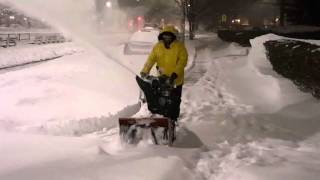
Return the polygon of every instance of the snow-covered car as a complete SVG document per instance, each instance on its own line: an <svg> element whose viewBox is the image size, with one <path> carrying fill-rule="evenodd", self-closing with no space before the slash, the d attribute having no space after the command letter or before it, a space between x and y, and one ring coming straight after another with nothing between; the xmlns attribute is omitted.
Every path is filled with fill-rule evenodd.
<svg viewBox="0 0 320 180"><path fill-rule="evenodd" d="M154 23L145 23L143 29L159 29L159 25Z"/></svg>
<svg viewBox="0 0 320 180"><path fill-rule="evenodd" d="M133 33L128 42L125 44L124 49L124 54L128 54L126 55L133 54L148 54L151 52L153 45L157 43L158 39L157 39L159 34L159 30L151 29L143 29L143 30Z"/></svg>
<svg viewBox="0 0 320 180"><path fill-rule="evenodd" d="M17 44L17 37L9 37L11 38L4 37L0 37L0 47L4 47L5 48L13 46L16 46Z"/></svg>

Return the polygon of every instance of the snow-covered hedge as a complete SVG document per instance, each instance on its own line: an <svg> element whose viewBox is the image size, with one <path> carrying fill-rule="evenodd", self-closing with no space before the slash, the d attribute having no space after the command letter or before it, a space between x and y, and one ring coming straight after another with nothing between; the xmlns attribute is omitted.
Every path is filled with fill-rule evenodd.
<svg viewBox="0 0 320 180"><path fill-rule="evenodd" d="M267 53L268 58L272 64L275 71L287 78L291 79L302 90L307 92L311 92L314 96L320 98L320 46L306 42L299 41L295 40L290 40L274 40L265 42L264 45L266 47Z"/></svg>
<svg viewBox="0 0 320 180"><path fill-rule="evenodd" d="M320 38L320 29L318 28L308 28L304 27L304 28L293 26L293 27L280 28L274 29L266 29L258 28L247 30L236 29L234 30L219 30L218 33L219 38L225 41L230 42L234 42L238 43L243 46L250 46L250 39L253 39L257 37L271 33L276 34L280 36L291 38L306 39L315 39L319 40Z"/></svg>

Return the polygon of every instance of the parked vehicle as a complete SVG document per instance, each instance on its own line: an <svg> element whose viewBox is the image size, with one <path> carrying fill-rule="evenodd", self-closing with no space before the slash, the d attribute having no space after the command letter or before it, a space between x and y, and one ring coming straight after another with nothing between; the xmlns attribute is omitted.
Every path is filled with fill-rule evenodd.
<svg viewBox="0 0 320 180"><path fill-rule="evenodd" d="M5 48L9 47L18 45L17 44L17 38L15 37L4 38L0 37L0 46Z"/></svg>
<svg viewBox="0 0 320 180"><path fill-rule="evenodd" d="M50 34L48 35L40 34L35 36L33 41L32 44L44 44L55 43L59 43L66 42L66 38L64 36L57 34Z"/></svg>
<svg viewBox="0 0 320 180"><path fill-rule="evenodd" d="M149 54L151 51L154 44L158 41L157 36L158 38L159 31L155 29L143 29L143 30L135 32L131 37L129 41L125 44L124 49L124 54L128 55L133 54Z"/></svg>

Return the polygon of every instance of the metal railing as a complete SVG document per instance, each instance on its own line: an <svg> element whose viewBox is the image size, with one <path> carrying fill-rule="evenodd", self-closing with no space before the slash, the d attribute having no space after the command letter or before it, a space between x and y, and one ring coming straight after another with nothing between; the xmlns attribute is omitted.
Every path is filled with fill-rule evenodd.
<svg viewBox="0 0 320 180"><path fill-rule="evenodd" d="M1 33L0 31L0 47L9 48L7 47L17 46L18 43L23 42L27 43L28 44L45 44L56 43L60 43L68 41L64 36L58 33L41 33L37 32L31 33L24 33L26 32L20 33Z"/></svg>

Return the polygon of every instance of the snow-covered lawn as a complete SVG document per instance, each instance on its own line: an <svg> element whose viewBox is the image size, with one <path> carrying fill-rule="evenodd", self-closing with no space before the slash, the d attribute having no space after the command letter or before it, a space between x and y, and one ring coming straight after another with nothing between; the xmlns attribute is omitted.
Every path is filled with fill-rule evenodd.
<svg viewBox="0 0 320 180"><path fill-rule="evenodd" d="M138 109L138 96L139 92L134 80L134 75L114 61L106 58L96 50L87 50L82 52L71 55L65 56L61 58L14 71L6 71L0 75L1 82L0 85L0 110L1 128L10 129L31 130L43 132L71 134L79 134L114 125L116 117L126 108L133 114ZM40 53L49 55L51 50L44 47ZM38 59L38 55L30 53L30 59ZM18 59L22 54L16 53ZM73 45L69 44L71 50Z"/></svg>
<svg viewBox="0 0 320 180"><path fill-rule="evenodd" d="M30 63L43 61L58 58L63 56L70 55L84 51L80 46L77 46L73 43L62 43L60 44L54 44L42 45L26 46L10 48L5 49L3 48L0 49L0 68L14 67L15 66L26 64Z"/></svg>

